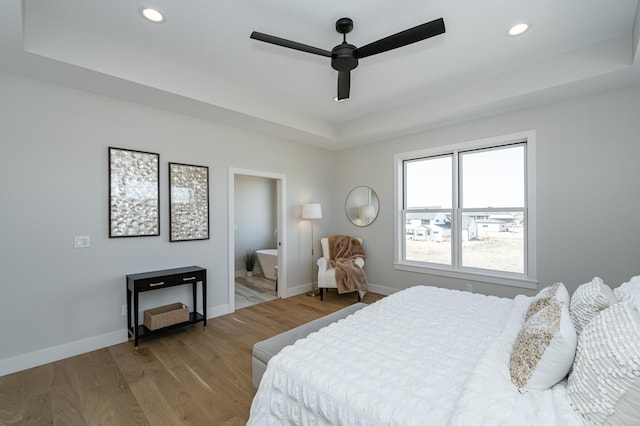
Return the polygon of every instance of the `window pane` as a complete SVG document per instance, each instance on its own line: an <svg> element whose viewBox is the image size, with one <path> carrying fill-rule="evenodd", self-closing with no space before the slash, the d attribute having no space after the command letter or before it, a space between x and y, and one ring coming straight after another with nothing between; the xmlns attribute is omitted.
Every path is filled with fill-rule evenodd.
<svg viewBox="0 0 640 426"><path fill-rule="evenodd" d="M406 213L405 229L406 260L451 265L451 212L432 213Z"/></svg>
<svg viewBox="0 0 640 426"><path fill-rule="evenodd" d="M405 209L424 208L443 208L447 209L452 207L452 156L448 155L414 160L405 162Z"/></svg>
<svg viewBox="0 0 640 426"><path fill-rule="evenodd" d="M524 273L524 214L520 212L489 213L485 212L462 212L461 252L461 266L468 267L518 273Z"/></svg>
<svg viewBox="0 0 640 426"><path fill-rule="evenodd" d="M484 208L525 207L524 201L525 193L525 145L515 145L493 149L465 152L460 154L461 178L461 208Z"/></svg>

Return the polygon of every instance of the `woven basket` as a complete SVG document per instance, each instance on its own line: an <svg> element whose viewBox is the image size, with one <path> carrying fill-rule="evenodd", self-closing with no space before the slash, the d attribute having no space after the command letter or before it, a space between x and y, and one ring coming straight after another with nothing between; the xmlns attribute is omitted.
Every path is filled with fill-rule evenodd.
<svg viewBox="0 0 640 426"><path fill-rule="evenodd" d="M181 303L175 303L154 308L144 311L144 324L148 329L153 330L188 321L189 319L189 308L185 305Z"/></svg>

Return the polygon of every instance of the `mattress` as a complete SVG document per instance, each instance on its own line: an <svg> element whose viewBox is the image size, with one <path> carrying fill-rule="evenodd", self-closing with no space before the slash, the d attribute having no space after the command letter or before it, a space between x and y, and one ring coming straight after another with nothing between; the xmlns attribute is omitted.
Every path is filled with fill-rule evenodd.
<svg viewBox="0 0 640 426"><path fill-rule="evenodd" d="M391 295L286 347L271 359L252 404L248 425L290 424L295 425L508 425L578 425L583 424L569 405L566 396L566 384L562 382L548 390L522 393L510 382L509 365L511 349L522 324L530 299L524 296L508 299L425 286L416 286Z"/></svg>

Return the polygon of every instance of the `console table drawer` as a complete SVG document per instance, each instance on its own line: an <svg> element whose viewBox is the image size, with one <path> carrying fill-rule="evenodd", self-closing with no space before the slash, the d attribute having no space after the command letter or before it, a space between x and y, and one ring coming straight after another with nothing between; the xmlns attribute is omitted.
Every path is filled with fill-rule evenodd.
<svg viewBox="0 0 640 426"><path fill-rule="evenodd" d="M194 272L192 273L185 273L173 275L167 275L159 277L149 278L134 281L134 285L139 292L180 285L203 281L204 275L199 272Z"/></svg>
<svg viewBox="0 0 640 426"><path fill-rule="evenodd" d="M180 268L176 270L154 271L155 272L136 274L127 276L128 288L139 292L198 282L202 282L205 278L205 273L201 268L193 267L187 268Z"/></svg>

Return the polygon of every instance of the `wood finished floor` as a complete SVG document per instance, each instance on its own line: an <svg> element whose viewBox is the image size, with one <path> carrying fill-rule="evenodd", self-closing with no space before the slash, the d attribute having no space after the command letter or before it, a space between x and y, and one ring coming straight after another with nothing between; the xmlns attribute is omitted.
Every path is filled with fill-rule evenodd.
<svg viewBox="0 0 640 426"><path fill-rule="evenodd" d="M205 331L201 323L186 327L166 335L141 340L139 350L135 351L131 341L16 373L0 377L0 425L244 425L248 419L251 402L255 393L251 383L251 351L254 343L357 302L355 293L340 296L332 290L321 303L320 298L301 295L286 299L279 299L240 309L234 313L209 320ZM364 303L372 303L384 296L370 293L363 298Z"/></svg>

